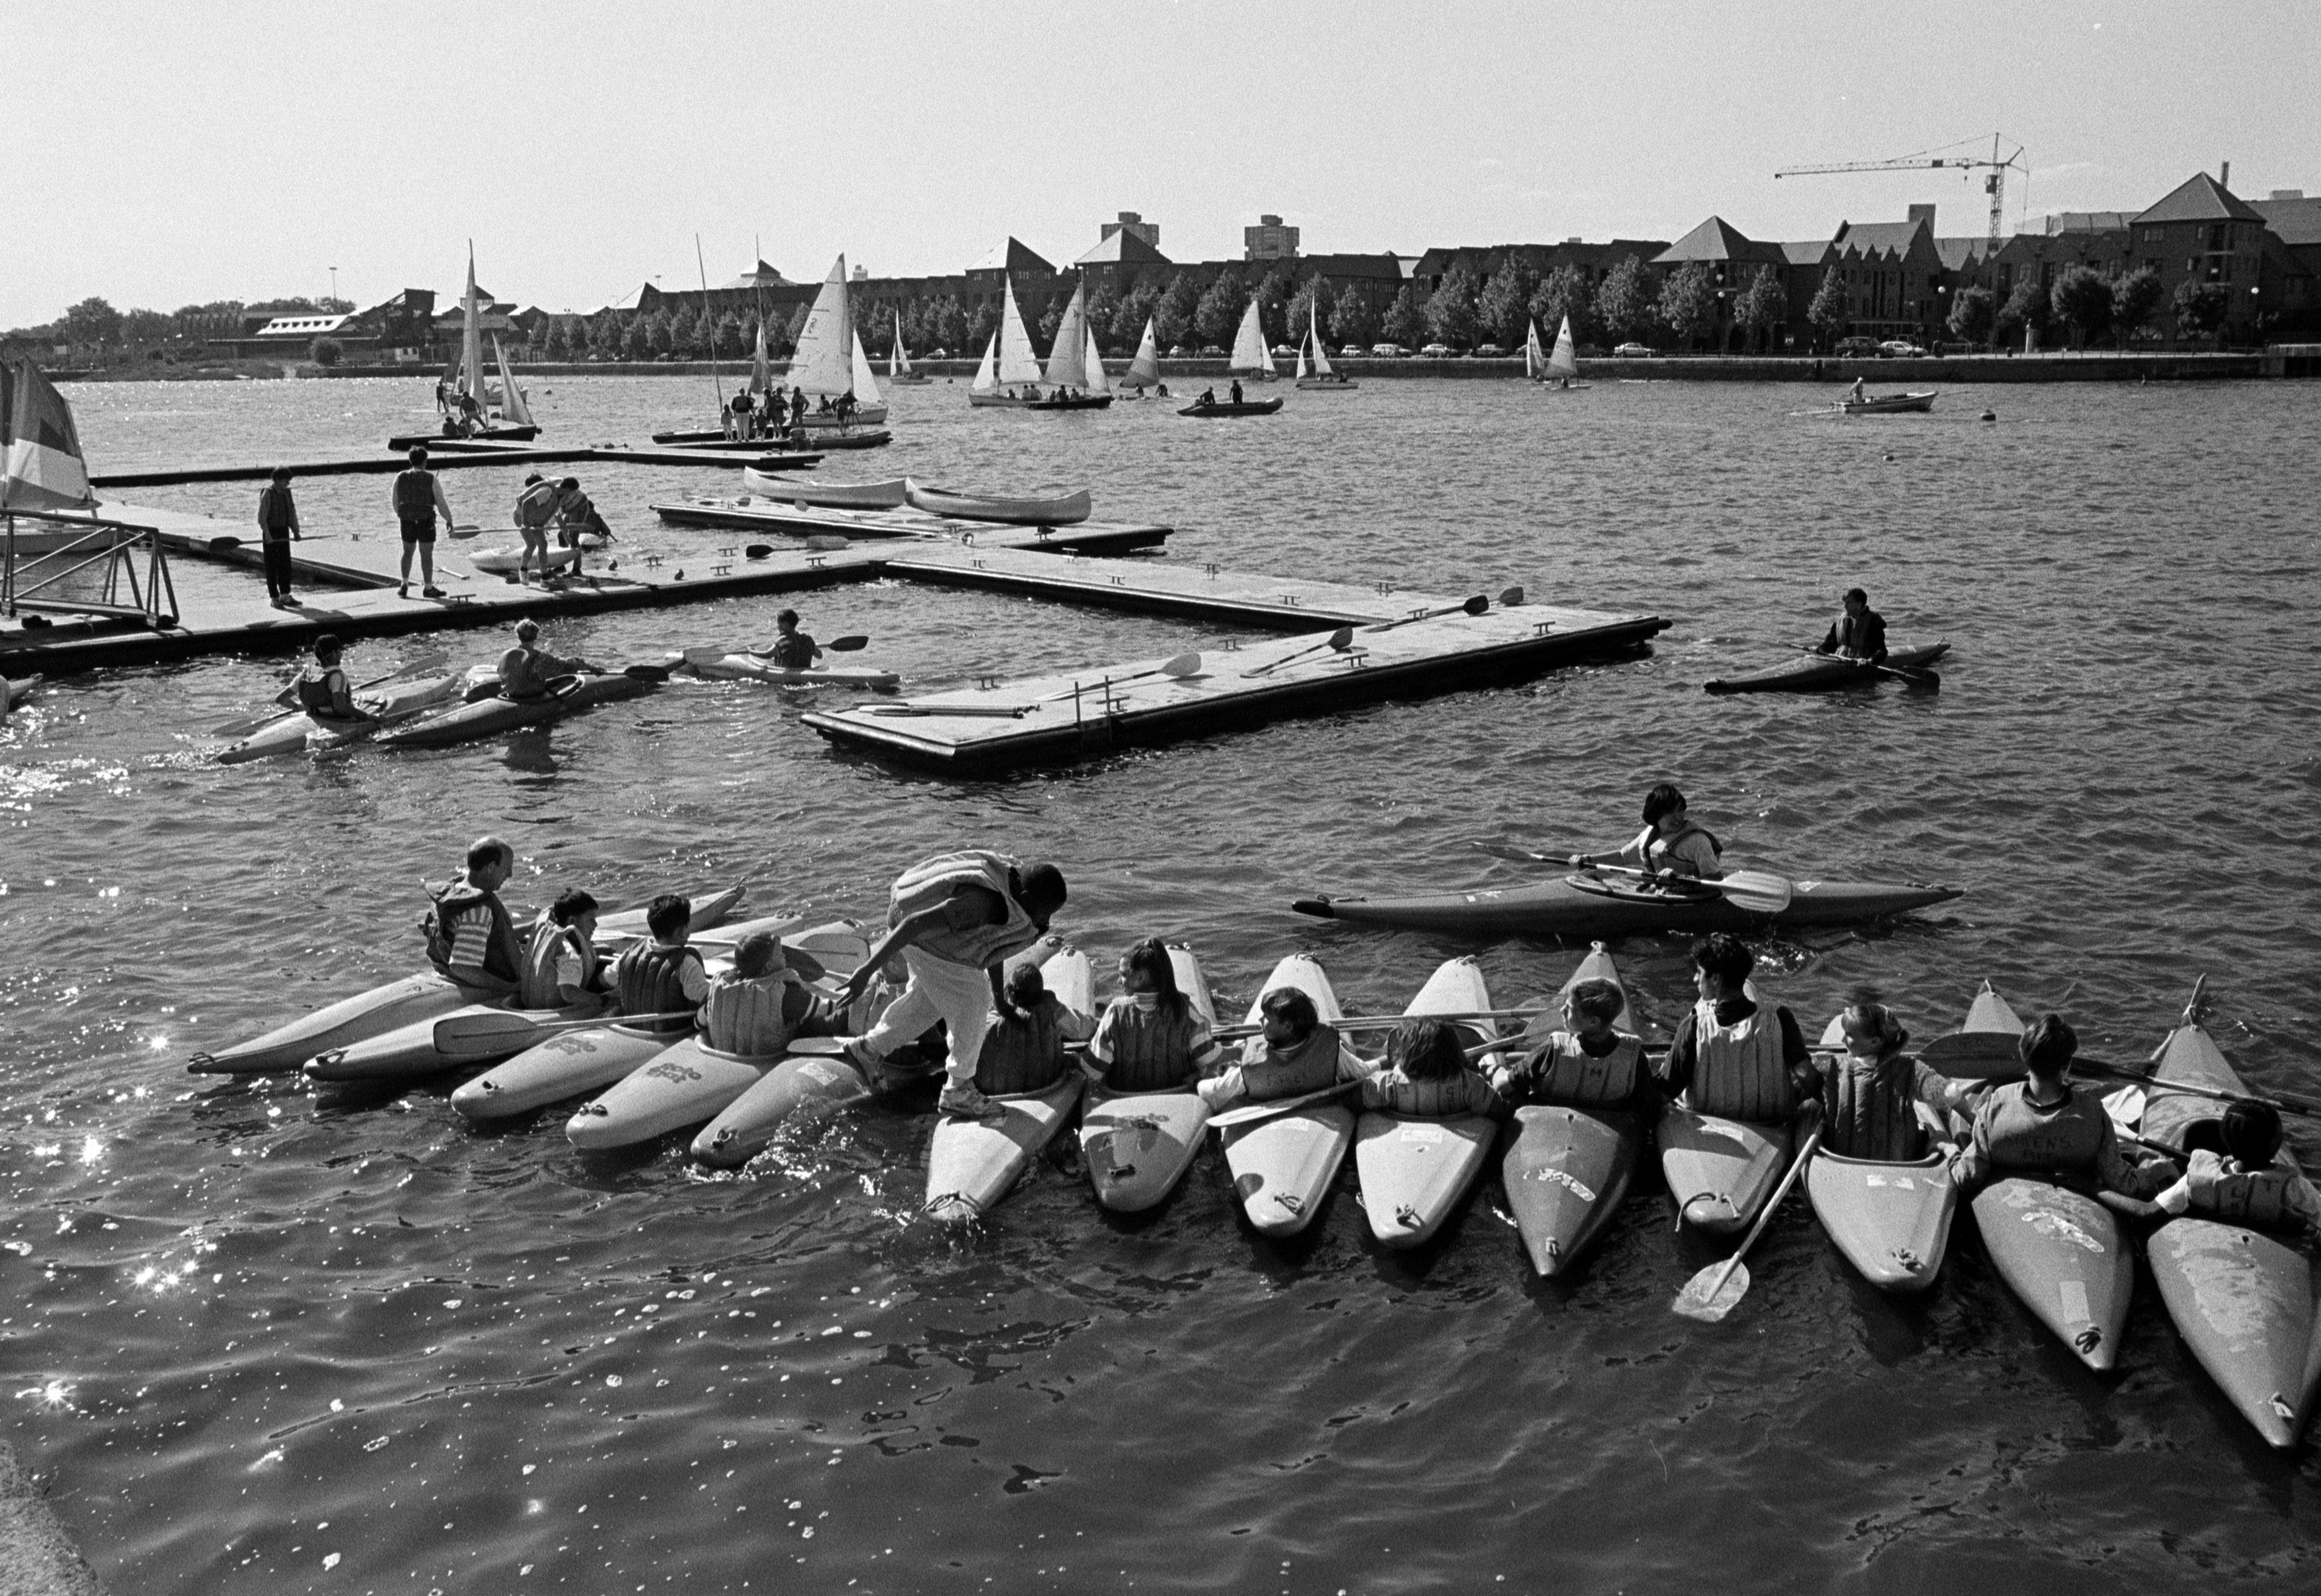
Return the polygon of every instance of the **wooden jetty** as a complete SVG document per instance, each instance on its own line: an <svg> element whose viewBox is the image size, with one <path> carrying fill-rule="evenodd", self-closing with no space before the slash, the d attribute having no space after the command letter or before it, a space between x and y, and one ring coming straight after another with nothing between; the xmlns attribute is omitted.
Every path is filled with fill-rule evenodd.
<svg viewBox="0 0 2321 1596"><path fill-rule="evenodd" d="M503 444L474 440L440 440L428 442L430 469L601 462L769 471L809 468L822 462L820 452L760 449L739 446L725 451L607 443L552 448ZM100 488L140 487L201 483L267 480L277 464L168 467L92 475L91 485ZM404 454L379 454L350 458L286 464L294 478L330 476L392 474L405 469L409 462Z"/></svg>

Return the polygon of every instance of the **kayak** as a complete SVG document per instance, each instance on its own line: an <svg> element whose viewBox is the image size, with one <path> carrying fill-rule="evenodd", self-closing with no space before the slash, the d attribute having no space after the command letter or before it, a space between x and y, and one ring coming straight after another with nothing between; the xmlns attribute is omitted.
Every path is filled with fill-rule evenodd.
<svg viewBox="0 0 2321 1596"><path fill-rule="evenodd" d="M472 1123L509 1118L617 1083L672 1046L681 1034L633 1029L615 1021L552 1035L455 1089L451 1105Z"/></svg>
<svg viewBox="0 0 2321 1596"><path fill-rule="evenodd" d="M2313 1411L2321 1379L2321 1347L2316 1347L2316 1303L2321 1303L2321 1281L2308 1255L2277 1236L2241 1224L2188 1215L2168 1220L2148 1237L2145 1254L2164 1304L2189 1350L2229 1400L2271 1445L2286 1449L2297 1446ZM2144 1136L2180 1148L2192 1123L2218 1116L2224 1105L2209 1098L2165 1090L2165 1083L2245 1095L2248 1090L2201 1024L2198 993L2192 1006L2162 1046L2142 1122ZM2275 1165L2295 1170L2297 1161L2284 1144Z"/></svg>
<svg viewBox="0 0 2321 1596"><path fill-rule="evenodd" d="M438 1026L467 1017L487 1016L496 1020L526 1021L538 1025L594 1018L604 1010L601 999L567 1007L523 1011L501 1002L469 1003L441 1016L418 1020L374 1037L316 1053L303 1064L302 1074L318 1083L389 1082L423 1079L460 1065L485 1066L521 1051L532 1043L526 1033L511 1023L508 1030L489 1032L489 1039L478 1046L442 1046L438 1039Z"/></svg>
<svg viewBox="0 0 2321 1596"><path fill-rule="evenodd" d="M1708 1236L1736 1235L1752 1224L1788 1166L1791 1140L1791 1128L1700 1114L1674 1102L1662 1113L1658 1134L1663 1175L1684 1220Z"/></svg>
<svg viewBox="0 0 2321 1596"><path fill-rule="evenodd" d="M1069 1065L1060 1079L1042 1093L988 1094L1004 1110L1000 1119L989 1121L946 1117L938 1119L928 1150L925 1213L943 1224L964 1224L981 1217L1006 1195L1033 1158L1060 1130L1079 1098L1086 1076ZM1086 953L1068 947L1054 954L1041 967L1048 990L1069 1008L1086 1015L1093 1009L1093 973Z"/></svg>
<svg viewBox="0 0 2321 1596"><path fill-rule="evenodd" d="M1189 1088L1141 1093L1115 1093L1094 1086L1084 1107L1079 1138L1084 1165L1099 1203L1114 1211L1140 1212L1158 1205L1182 1180L1202 1146L1210 1112L1206 1103ZM1198 962L1188 948L1178 944L1169 949L1176 983L1197 1013L1214 1028L1215 1021L1214 998Z"/></svg>
<svg viewBox="0 0 2321 1596"><path fill-rule="evenodd" d="M196 1053L187 1064L188 1073L242 1075L292 1072L320 1053L348 1047L405 1025L437 1020L480 1001L482 996L430 968L340 1001L253 1038L214 1052ZM691 923L699 931L719 925L744 894L746 884L738 884L696 903ZM643 934L643 909L608 913L600 919L597 935L599 945Z"/></svg>
<svg viewBox="0 0 2321 1596"><path fill-rule="evenodd" d="M520 543L515 546L490 546L464 551L469 563L478 571L500 575L517 574L524 560L524 550ZM551 546L543 551L534 553L529 563L529 569L539 570L543 568L551 569L567 565L577 566L583 555L581 549Z"/></svg>
<svg viewBox="0 0 2321 1596"><path fill-rule="evenodd" d="M1488 1114L1424 1117L1366 1110L1356 1123L1354 1156L1363 1204L1373 1237L1391 1249L1415 1247L1433 1238L1470 1189L1497 1139L1497 1121ZM1482 973L1471 958L1457 957L1440 965L1404 1011L1410 1015L1478 1011L1491 1007ZM1479 1046L1486 1038L1470 1027L1456 1027L1462 1047ZM1486 1073L1500 1060L1494 1053L1479 1062Z"/></svg>
<svg viewBox="0 0 2321 1596"><path fill-rule="evenodd" d="M1720 694L1766 692L1803 692L1860 685L1872 685L1889 677L1861 662L1833 656L1803 657L1742 676L1715 679L1705 684L1705 692ZM1889 651L1884 665L1892 669L1906 670L1928 667L1950 650L1947 640L1929 645Z"/></svg>
<svg viewBox="0 0 2321 1596"><path fill-rule="evenodd" d="M1530 885L1388 897L1296 899L1291 907L1300 913L1351 922L1476 936L1513 934L1598 939L1663 930L1692 934L1761 929L1770 923L1796 927L1868 920L1961 897L1961 889L1920 883L1891 884L1798 880L1790 905L1772 918L1745 911L1716 893L1668 893L1630 878L1587 871Z"/></svg>
<svg viewBox="0 0 2321 1596"><path fill-rule="evenodd" d="M1973 1198L1972 1209L1989 1255L2000 1277L2039 1320L2066 1343L2092 1370L2109 1370L2116 1358L2133 1289L2134 1265L2112 1211L2089 1196L2036 1179L2012 1177L1996 1181Z"/></svg>
<svg viewBox="0 0 2321 1596"><path fill-rule="evenodd" d="M784 1059L747 1087L695 1138L689 1149L694 1159L715 1167L738 1167L758 1155L788 1120L824 1117L868 1099L871 1091L860 1072L842 1057L796 1056Z"/></svg>
<svg viewBox="0 0 2321 1596"><path fill-rule="evenodd" d="M1318 1214L1352 1140L1355 1120L1352 1111L1334 1100L1219 1130L1228 1173L1251 1223L1261 1234L1281 1238L1303 1231ZM1260 1024L1261 993L1279 986L1294 986L1306 993L1325 1022L1343 1017L1343 1011L1324 968L1307 955L1293 954L1278 962L1251 1006L1244 1023Z"/></svg>
<svg viewBox="0 0 2321 1596"><path fill-rule="evenodd" d="M377 734L372 725L319 719L304 712L287 712L220 751L214 757L223 766L304 751L312 739L327 739L335 746ZM405 684L383 691L358 694L355 703L369 712L391 720L403 720L453 697L465 684L465 675L456 673Z"/></svg>
<svg viewBox="0 0 2321 1596"><path fill-rule="evenodd" d="M1088 520L1092 502L1088 488L1036 496L993 494L943 487L906 478L906 503L923 512L944 517L1015 524L1051 526L1075 524Z"/></svg>
<svg viewBox="0 0 2321 1596"><path fill-rule="evenodd" d="M542 724L602 703L640 696L656 685L619 672L578 676L563 683L542 699L514 700L495 696L446 708L384 732L375 739L378 747L443 747Z"/></svg>
<svg viewBox="0 0 2321 1596"><path fill-rule="evenodd" d="M750 680L778 685L802 687L837 686L883 688L898 686L902 678L895 671L868 668L826 667L795 668L783 667L752 654L736 652L713 661L696 660L687 667L703 679ZM687 664L683 653L671 653L666 662L673 668Z"/></svg>
<svg viewBox="0 0 2321 1596"><path fill-rule="evenodd" d="M1944 1151L1937 1149L1913 1162L1861 1160L1817 1150L1805 1174L1805 1185L1814 1211L1841 1254L1872 1284L1888 1291L1915 1293L1933 1285L1945 1253L1958 1201L1958 1190Z"/></svg>
<svg viewBox="0 0 2321 1596"><path fill-rule="evenodd" d="M1515 1110L1513 1139L1502 1165L1503 1183L1523 1245L1537 1274L1550 1278L1562 1272L1604 1231L1624 1200L1642 1150L1643 1127L1635 1115L1553 1105L1527 1105ZM1585 981L1607 980L1625 990L1614 962L1600 942L1579 964L1559 995Z"/></svg>
<svg viewBox="0 0 2321 1596"><path fill-rule="evenodd" d="M860 509L894 509L906 505L906 479L900 478L858 484L835 483L762 472L753 467L744 467L743 485L751 495L766 497L780 503L817 507Z"/></svg>
<svg viewBox="0 0 2321 1596"><path fill-rule="evenodd" d="M16 704L41 685L44 677L39 674L27 678L13 679L0 677L0 717L5 717Z"/></svg>

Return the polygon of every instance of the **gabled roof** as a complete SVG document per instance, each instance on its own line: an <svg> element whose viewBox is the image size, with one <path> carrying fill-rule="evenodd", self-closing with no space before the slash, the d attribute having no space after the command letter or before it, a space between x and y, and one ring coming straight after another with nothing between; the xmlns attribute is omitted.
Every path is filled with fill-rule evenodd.
<svg viewBox="0 0 2321 1596"><path fill-rule="evenodd" d="M737 290L796 286L761 258L757 261L754 268L721 286L724 290Z"/></svg>
<svg viewBox="0 0 2321 1596"><path fill-rule="evenodd" d="M1121 227L1076 259L1074 265L1171 265L1167 257L1139 235Z"/></svg>
<svg viewBox="0 0 2321 1596"><path fill-rule="evenodd" d="M2133 218L2135 225L2234 220L2262 222L2265 219L2203 171L2189 178L2148 209Z"/></svg>
<svg viewBox="0 0 2321 1596"><path fill-rule="evenodd" d="M2262 216L2271 231L2286 244L2296 246L2321 243L2321 198L2300 195L2246 201L2248 207Z"/></svg>
<svg viewBox="0 0 2321 1596"><path fill-rule="evenodd" d="M1831 253L1831 246L1828 240L1812 240L1781 243L1778 247L1789 264L1794 267L1821 265Z"/></svg>
<svg viewBox="0 0 2321 1596"><path fill-rule="evenodd" d="M1843 222L1831 244L1840 252L1907 254L1920 233L1928 231L1923 221L1870 223Z"/></svg>
<svg viewBox="0 0 2321 1596"><path fill-rule="evenodd" d="M1997 252L1997 248L1984 236L1937 238L1933 241L1946 271L1968 270Z"/></svg>
<svg viewBox="0 0 2321 1596"><path fill-rule="evenodd" d="M1757 242L1713 214L1653 258L1653 264L1678 264L1692 262L1716 262L1788 264L1788 258L1779 245Z"/></svg>
<svg viewBox="0 0 2321 1596"><path fill-rule="evenodd" d="M1023 273L1052 274L1055 269L1052 265L1011 235L966 268L967 273Z"/></svg>

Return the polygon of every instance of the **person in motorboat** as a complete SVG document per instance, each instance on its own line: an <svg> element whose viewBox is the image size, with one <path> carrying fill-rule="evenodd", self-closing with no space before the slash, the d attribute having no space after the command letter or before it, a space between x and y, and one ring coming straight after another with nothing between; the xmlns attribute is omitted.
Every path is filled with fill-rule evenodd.
<svg viewBox="0 0 2321 1596"><path fill-rule="evenodd" d="M799 616L794 609L785 608L777 614L777 635L762 655L782 668L801 670L811 668L824 652L814 638L799 630Z"/></svg>
<svg viewBox="0 0 2321 1596"><path fill-rule="evenodd" d="M1242 1062L1200 1082L1195 1089L1214 1111L1243 1102L1260 1102L1301 1095L1359 1078L1364 1072L1344 1049L1339 1030L1320 1020L1311 996L1296 987L1281 986L1264 993L1259 1004L1263 1032L1245 1044Z"/></svg>
<svg viewBox="0 0 2321 1596"><path fill-rule="evenodd" d="M516 993L523 949L510 916L498 893L512 875L516 858L512 846L495 835L486 835L471 844L465 856L463 878L434 895L434 909L421 923L427 939L427 957L441 972L463 987L489 998L507 997Z"/></svg>
<svg viewBox="0 0 2321 1596"><path fill-rule="evenodd" d="M1866 402L1866 377L1858 375L1854 380L1849 398L1849 403L1861 404Z"/></svg>
<svg viewBox="0 0 2321 1596"><path fill-rule="evenodd" d="M1052 916L1067 901L1067 883L1053 864L1024 864L993 851L971 849L925 858L902 873L890 889L889 929L842 985L837 999L842 1007L851 1004L887 962L899 954L907 972L907 985L868 1033L847 1039L846 1055L876 1087L884 1057L914 1040L940 1019L950 1036L947 1083L937 1103L941 1112L959 1117L992 1119L1000 1112L975 1085L976 1068L991 1012L1007 1005L1002 982L1006 961L1045 936Z"/></svg>
<svg viewBox="0 0 2321 1596"><path fill-rule="evenodd" d="M1918 1111L1923 1104L1938 1125L1948 1126L1951 1112L1967 1108L1974 1083L1948 1078L1906 1051L1909 1034L1891 1010L1880 1003L1866 1001L1851 1003L1841 1017L1844 1052L1836 1056L1816 1055L1814 1064L1822 1079L1822 1100L1825 1107L1825 1149L1842 1157L1906 1163L1925 1156L1929 1130Z"/></svg>
<svg viewBox="0 0 2321 1596"><path fill-rule="evenodd" d="M296 704L315 721L338 725L362 725L375 723L379 717L361 708L352 698L350 687L341 664L343 648L336 634L323 633L313 643L314 663L303 671L292 688Z"/></svg>
<svg viewBox="0 0 2321 1596"><path fill-rule="evenodd" d="M1665 885L1683 880L1714 880L1722 876L1721 845L1712 833L1690 821L1685 795L1673 784L1662 783L1652 787L1644 798L1642 812L1645 825L1637 837L1616 851L1570 854L1566 862L1576 867L1627 864L1653 875Z"/></svg>
<svg viewBox="0 0 2321 1596"><path fill-rule="evenodd" d="M1214 406L1216 402L1214 387L1205 388L1195 403L1196 406L1204 408Z"/></svg>
<svg viewBox="0 0 2321 1596"><path fill-rule="evenodd" d="M584 672L600 674L597 667L579 657L568 658L552 654L537 646L541 628L536 621L525 617L515 626L515 645L505 652L496 667L502 696L513 700L536 700L549 695L557 678Z"/></svg>
<svg viewBox="0 0 2321 1596"><path fill-rule="evenodd" d="M1026 961L1007 973L1004 984L1004 1004L990 1018L972 1082L977 1091L987 1097L1045 1092L1062 1077L1068 1066L1066 1044L1088 1040L1097 1028L1095 1018L1074 1011L1046 989L1040 967Z"/></svg>
<svg viewBox="0 0 2321 1596"><path fill-rule="evenodd" d="M1482 1071L1466 1058L1457 1029L1450 1022L1427 1016L1406 1019L1390 1034L1382 1062L1363 1075L1359 1095L1361 1107L1422 1118L1447 1118L1474 1114L1505 1115L1506 1105Z"/></svg>
<svg viewBox="0 0 2321 1596"><path fill-rule="evenodd" d="M757 932L744 938L735 948L733 970L710 979L696 1021L706 1045L723 1051L753 1057L782 1054L795 1036L828 1033L829 1008L787 964L787 956L778 937L769 932Z"/></svg>
<svg viewBox="0 0 2321 1596"><path fill-rule="evenodd" d="M568 495L578 493L577 478L550 481L536 473L528 476L514 508L514 519L523 540L517 575L520 583L526 583L536 555L540 576L545 581L549 575L548 526L561 513Z"/></svg>
<svg viewBox="0 0 2321 1596"><path fill-rule="evenodd" d="M514 1006L528 1010L570 1010L603 1003L605 993L595 937L600 905L591 893L578 888L566 891L534 922L520 966Z"/></svg>
<svg viewBox="0 0 2321 1596"><path fill-rule="evenodd" d="M1961 1191L1971 1192L1990 1180L2010 1174L2079 1179L2130 1197L2151 1198L2176 1180L2175 1166L2162 1161L2144 1162L2121 1146L2114 1125L2098 1093L2075 1090L2067 1075L2077 1045L2076 1032L2062 1016L2052 1012L2024 1029L2017 1047L2027 1078L1994 1089L1975 1113L1970 1140L1952 1163Z"/></svg>
<svg viewBox="0 0 2321 1596"><path fill-rule="evenodd" d="M709 993L709 984L699 951L688 946L692 904L682 895L666 893L651 901L645 917L651 941L633 944L615 959L611 976L624 1026L676 1038L693 1029L696 1012Z"/></svg>
<svg viewBox="0 0 2321 1596"><path fill-rule="evenodd" d="M1865 590L1858 586L1848 589L1842 599L1842 611L1818 647L1818 653L1870 663L1882 663L1888 657L1885 623L1882 616L1869 607Z"/></svg>
<svg viewBox="0 0 2321 1596"><path fill-rule="evenodd" d="M1124 1093L1160 1092L1184 1087L1213 1066L1220 1052L1207 1022L1177 984L1168 948L1156 938L1148 938L1133 945L1117 964L1124 993L1111 1002L1098 1023L1088 1048L1095 1075L1108 1090Z"/></svg>
<svg viewBox="0 0 2321 1596"><path fill-rule="evenodd" d="M1755 957L1739 939L1725 932L1700 939L1692 950L1698 1001L1679 1023L1671 1044L1657 1072L1661 1090L1697 1113L1761 1123L1795 1123L1801 1134L1820 1120L1822 1083L1797 1020L1785 1006L1761 1006L1747 992Z"/></svg>
<svg viewBox="0 0 2321 1596"><path fill-rule="evenodd" d="M2309 1234L2321 1230L2321 1193L2298 1169L2274 1162L2283 1138L2279 1111L2262 1101L2241 1100L2228 1104L2220 1120L2199 1120L2186 1129L2189 1159L2184 1174L2153 1200L2171 1214L2189 1214L2232 1223L2273 1229L2300 1228ZM2192 1144L2214 1138L2222 1147Z"/></svg>
<svg viewBox="0 0 2321 1596"><path fill-rule="evenodd" d="M1243 403L1243 391L1241 382L1236 377L1230 385L1230 401L1233 405L1239 406Z"/></svg>
<svg viewBox="0 0 2321 1596"><path fill-rule="evenodd" d="M1510 1107L1540 1104L1633 1113L1648 1121L1658 1115L1658 1084L1648 1066L1640 1037L1615 1028L1626 1005L1623 989L1609 980L1590 980L1575 984L1562 998L1564 1029L1552 1033L1535 1051L1500 1067L1492 1076L1492 1086Z"/></svg>

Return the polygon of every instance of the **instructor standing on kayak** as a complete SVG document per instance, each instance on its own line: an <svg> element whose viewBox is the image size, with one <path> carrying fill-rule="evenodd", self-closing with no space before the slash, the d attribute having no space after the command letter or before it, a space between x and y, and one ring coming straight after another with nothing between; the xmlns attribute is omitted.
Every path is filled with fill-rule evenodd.
<svg viewBox="0 0 2321 1596"><path fill-rule="evenodd" d="M1721 846L1711 833L1689 821L1684 794L1670 783L1656 784L1644 798L1642 813L1646 826L1637 838L1617 850L1569 855L1568 863L1574 866L1629 864L1666 882L1683 877L1710 880L1722 876Z"/></svg>
<svg viewBox="0 0 2321 1596"><path fill-rule="evenodd" d="M1843 598L1843 610L1818 647L1819 653L1873 663L1882 663L1887 659L1886 628L1882 616L1869 607L1865 590L1858 586L1847 590Z"/></svg>
<svg viewBox="0 0 2321 1596"><path fill-rule="evenodd" d="M1006 958L1035 944L1068 896L1065 879L1052 864L1024 865L988 850L968 850L924 859L901 874L890 892L890 929L845 982L836 997L839 1008L851 1005L887 961L899 953L908 972L907 985L869 1033L847 1040L846 1054L876 1085L880 1061L942 1020L948 1032L947 1083L937 1105L944 1114L988 1119L999 1111L973 1083L990 1014L1007 1006L1001 980Z"/></svg>

